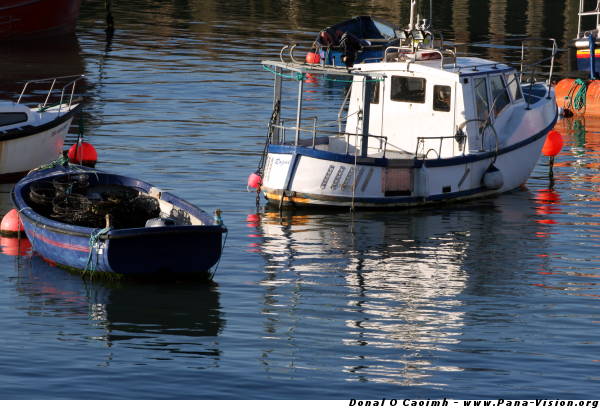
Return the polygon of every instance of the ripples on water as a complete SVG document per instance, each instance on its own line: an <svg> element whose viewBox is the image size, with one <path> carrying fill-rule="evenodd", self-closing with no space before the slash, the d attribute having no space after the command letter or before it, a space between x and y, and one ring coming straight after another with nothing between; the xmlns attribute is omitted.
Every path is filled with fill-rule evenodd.
<svg viewBox="0 0 600 410"><path fill-rule="evenodd" d="M390 212L255 211L254 194L245 192L245 177L256 167L271 106L272 78L258 64L262 58L276 58L280 45L298 38L309 44L316 30L354 14L407 15L406 1L397 6L383 2L310 3L248 2L162 2L139 0L114 4L117 32L111 44L105 43L101 1L85 2L76 38L4 49L2 95L14 95L16 80L82 72L86 74L85 134L99 151L101 168L140 177L176 193L210 211L222 207L230 233L214 288L193 284L146 284L90 282L45 264L39 257L0 255L0 324L3 328L3 347L0 357L2 398L209 398L490 397L593 397L597 392L599 319L598 192L600 121L563 120L557 126L566 137L566 147L556 161L553 184L549 181L547 159L541 159L525 190L487 200L440 208ZM501 17L511 35L525 32L563 38L564 17L550 16L554 24L534 25L547 12L532 0L530 12L522 3L497 1L485 16L494 16L492 28L482 25L476 2L439 2L439 18L450 39L486 41L502 34ZM316 83L309 87L316 110L340 103L343 87ZM10 208L8 196L2 196L2 209ZM4 253L18 249L3 241Z"/></svg>

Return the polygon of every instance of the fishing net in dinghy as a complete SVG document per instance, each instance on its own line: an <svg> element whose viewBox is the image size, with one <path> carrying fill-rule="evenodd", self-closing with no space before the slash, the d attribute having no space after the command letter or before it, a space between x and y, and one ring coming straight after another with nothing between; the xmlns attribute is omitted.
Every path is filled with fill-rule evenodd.
<svg viewBox="0 0 600 410"><path fill-rule="evenodd" d="M30 186L28 195L30 206L38 213L46 217L68 224L96 228L104 227L106 223L106 216L110 215L111 227L118 229L144 227L147 221L160 217L160 206L157 199L143 194L135 188L113 184L107 184L91 185L87 174L70 174L56 177L51 180L35 181Z"/></svg>

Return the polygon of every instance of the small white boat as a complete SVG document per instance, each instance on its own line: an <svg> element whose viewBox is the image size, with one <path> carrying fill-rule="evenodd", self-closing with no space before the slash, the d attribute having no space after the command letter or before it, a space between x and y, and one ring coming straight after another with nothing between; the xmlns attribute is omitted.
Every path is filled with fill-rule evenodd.
<svg viewBox="0 0 600 410"><path fill-rule="evenodd" d="M74 100L75 85L84 75L71 76L29 81L25 85L19 97L16 102L6 101L0 101L0 183L15 182L25 175L28 171L58 158L63 151L64 139L68 131L74 115L81 107ZM41 95L41 100L33 105L22 103L26 98L26 93L30 93L35 88L35 95ZM49 87L43 94L38 94L38 86ZM61 84L61 89L56 85Z"/></svg>
<svg viewBox="0 0 600 410"><path fill-rule="evenodd" d="M557 48L554 39L547 49L548 57L537 63L538 67L528 81L523 62L517 69L505 64L476 57L457 57L455 51L444 47L443 41L420 42L414 39L407 44L387 48L382 62L356 64L349 70L323 65L299 63L292 56L291 61L277 61L263 61L263 66L275 75L273 108L264 153L257 171L259 188L269 202L279 205L306 205L356 207L385 207L412 206L490 196L513 190L525 183L539 158L547 133L553 128L559 114L550 82ZM334 107L337 118L335 127L320 126L313 109L306 107L315 97L314 88L310 96L304 97L304 79L319 76L344 76L352 83L342 107ZM291 79L298 92L297 99L282 102L283 79ZM284 118L283 107L295 107L295 115ZM539 82L542 64L548 73L546 81ZM310 109L311 117L303 120L303 110ZM527 54L524 39L523 55ZM320 111L318 117L327 118Z"/></svg>

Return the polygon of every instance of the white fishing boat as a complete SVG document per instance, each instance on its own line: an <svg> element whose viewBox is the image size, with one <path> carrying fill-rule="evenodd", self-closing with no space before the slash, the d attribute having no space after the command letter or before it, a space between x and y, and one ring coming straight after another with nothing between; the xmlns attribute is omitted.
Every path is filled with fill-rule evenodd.
<svg viewBox="0 0 600 410"><path fill-rule="evenodd" d="M455 50L447 48L442 41L430 37L427 42L411 14L411 22L406 32L414 33L400 46L386 48L382 62L356 64L349 69L298 62L291 53L289 62L281 56L280 61L263 61L263 66L274 73L274 103L263 157L251 183L261 191L268 201L280 205L307 205L353 207L389 207L421 205L495 195L515 189L525 183L537 162L547 134L555 124L558 114L551 82L556 46L554 39L547 48L547 56L529 66L520 61L516 68L510 65L477 57L457 56ZM310 101L315 99L314 90L309 97L304 95L306 77L345 78L352 84L339 110L334 128L319 123L312 108L310 118L304 113ZM291 103L282 99L285 80L297 87L297 99L292 99L295 115L285 118L284 108ZM527 39L522 39L522 57L527 55ZM547 78L540 82L540 76L545 69Z"/></svg>
<svg viewBox="0 0 600 410"><path fill-rule="evenodd" d="M26 83L17 101L0 101L0 183L15 182L32 169L56 159L63 151L64 140L75 113L79 111L80 106L74 99L75 88L76 84L84 75L62 77L30 81ZM26 104L25 100L31 100L30 95L37 96L37 100ZM40 93L39 86L47 89Z"/></svg>

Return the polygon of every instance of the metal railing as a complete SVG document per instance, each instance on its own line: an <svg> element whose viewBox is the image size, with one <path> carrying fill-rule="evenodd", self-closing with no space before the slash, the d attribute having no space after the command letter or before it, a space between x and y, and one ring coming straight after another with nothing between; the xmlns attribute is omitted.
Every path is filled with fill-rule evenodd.
<svg viewBox="0 0 600 410"><path fill-rule="evenodd" d="M411 47L393 46L385 48L383 60L385 62L389 62L395 58L397 59L401 56L406 56L409 60L409 64L419 61L430 61L429 59L419 60L417 57L419 52L424 53L435 53L440 55L440 68L443 69L446 64L450 64L445 59L450 57L452 65L456 66L456 51L453 49L424 48L414 49ZM448 57L443 53L449 53ZM394 57L393 53L397 53Z"/></svg>
<svg viewBox="0 0 600 410"><path fill-rule="evenodd" d="M584 11L584 0L580 0L578 16L578 37L582 37L582 21L582 17L588 16L592 16L596 18L595 26L597 27L600 26L600 0L596 4L596 9L588 11Z"/></svg>
<svg viewBox="0 0 600 410"><path fill-rule="evenodd" d="M503 41L508 42L520 42L520 45L511 46L509 45L504 46L505 49L511 49L520 50L519 71L522 79L523 74L529 69L533 68L533 78L536 72L542 72L538 69L545 63L550 62L548 77L545 82L550 85L554 71L554 60L559 50L557 44L556 39L552 38L526 37L520 38L504 38ZM526 51L535 50L551 51L550 56L531 63L526 64ZM508 66L515 63L503 62L494 62L494 63L463 66L456 66L459 73L465 70L479 71L483 67L490 67L495 68L500 64ZM463 46L493 48L488 43L465 43L458 45ZM529 42L551 42L550 46L543 47L525 46Z"/></svg>
<svg viewBox="0 0 600 410"><path fill-rule="evenodd" d="M442 159L442 154L443 142L447 140L452 140L458 143L460 152L461 150L464 156L467 143L467 138L465 134L460 142L458 139L458 136L443 136L421 137L417 137L417 145L415 151L415 159L429 159L429 155L432 151L436 155L436 159ZM439 146L437 150L434 148L427 148L425 142L434 140L439 140Z"/></svg>
<svg viewBox="0 0 600 410"><path fill-rule="evenodd" d="M64 76L60 77L41 79L27 81L24 86L17 100L17 104L21 103L22 99L29 87L33 84L42 84L46 83L50 84L50 88L48 90L43 103L39 104L39 109L42 110L49 108L51 106L49 103L53 95L58 93L59 90L55 90L57 82L67 82L60 89L60 98L56 104L59 108L58 112L60 113L64 105L66 105L66 109L70 110L72 106L75 92L75 88L78 81L86 76L82 74L80 75ZM68 104L66 101L68 98Z"/></svg>
<svg viewBox="0 0 600 410"><path fill-rule="evenodd" d="M309 146L314 149L321 143L329 143L329 137L338 138L343 137L345 141L345 155L350 155L350 148L354 147L355 150L354 155L358 152L360 147L355 145L351 145L351 138L362 138L364 134L360 133L337 132L333 130L320 130L317 126L317 117L310 117L313 121L313 125L310 129L306 127L284 126L284 120L280 120L280 124L269 124L270 129L279 131L279 136L277 141L271 138L270 144ZM378 149L384 159L386 155L388 137L384 136L373 135L369 134L368 139L374 139L380 144ZM286 131L296 132L303 132L312 136L308 139L299 139L298 143L292 140L288 142L286 138ZM275 132L271 132L271 135L275 135Z"/></svg>

